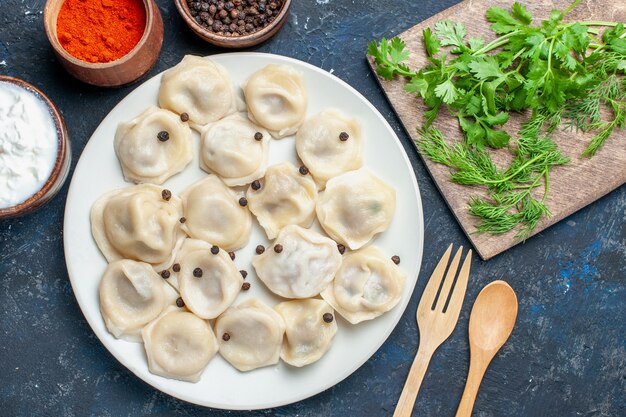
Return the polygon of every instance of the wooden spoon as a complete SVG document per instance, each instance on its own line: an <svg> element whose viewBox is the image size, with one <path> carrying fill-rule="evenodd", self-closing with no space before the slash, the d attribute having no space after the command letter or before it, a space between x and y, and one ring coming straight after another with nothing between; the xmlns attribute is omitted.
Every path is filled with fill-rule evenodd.
<svg viewBox="0 0 626 417"><path fill-rule="evenodd" d="M509 337L513 329L516 320L518 308L517 298L512 288L505 281L494 281L483 288L474 303L470 317L469 326L469 337L471 358L468 377L463 395L455 417L470 417L479 387L485 372L492 359Z"/></svg>

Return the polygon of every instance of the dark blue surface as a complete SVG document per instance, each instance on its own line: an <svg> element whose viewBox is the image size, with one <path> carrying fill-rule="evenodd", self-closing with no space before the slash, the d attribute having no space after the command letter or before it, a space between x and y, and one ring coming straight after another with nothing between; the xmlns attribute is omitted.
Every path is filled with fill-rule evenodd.
<svg viewBox="0 0 626 417"><path fill-rule="evenodd" d="M621 188L525 243L488 262L475 261L465 304L456 331L434 356L416 403L417 416L453 417L464 386L468 363L467 323L471 304L483 286L494 279L506 279L517 292L520 304L518 321L511 338L489 368L477 399L474 416L541 416L626 416L626 186ZM120 365L98 341L84 319L73 296L63 259L62 224L67 185L55 200L39 212L20 219L0 222L0 416L236 416L246 414L206 409L182 402L152 389ZM367 41L394 35L451 5L456 1L295 0L288 23L278 36L255 50L293 56L331 71L358 89L382 112L400 136L413 163L423 197L426 231L423 271L407 311L388 341L367 363L339 385L312 398L290 406L251 413L256 416L391 416L419 340L413 314L427 279L441 253L450 242L469 244L432 182L363 59ZM0 73L18 76L42 89L58 105L66 118L76 159L100 121L133 87L111 90L89 87L74 80L59 67L47 42L42 23L43 0L0 0ZM163 52L151 76L177 63L185 53L210 54L219 51L198 40L182 23L171 0L159 0L166 28Z"/></svg>

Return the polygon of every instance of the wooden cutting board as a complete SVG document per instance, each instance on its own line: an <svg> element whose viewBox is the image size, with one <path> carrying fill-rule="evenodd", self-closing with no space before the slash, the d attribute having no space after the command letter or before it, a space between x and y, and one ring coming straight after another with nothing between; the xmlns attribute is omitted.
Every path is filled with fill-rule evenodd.
<svg viewBox="0 0 626 417"><path fill-rule="evenodd" d="M536 234L626 183L626 132L622 130L614 133L593 158L584 158L580 156L587 146L592 136L568 130L561 130L554 137L561 150L572 159L568 165L554 168L550 176L550 189L547 204L553 216L543 220L535 230ZM475 233L477 220L468 213L467 204L471 196L482 193L480 188L457 185L449 181L449 168L422 158L442 195L480 256L487 260L521 242L515 236L515 231L499 236ZM424 21L399 35L406 43L411 55L409 66L416 69L426 64L426 57L422 42L422 30L427 27L433 28L437 21L447 19L464 23L467 28L469 37L485 36L487 42L495 38L485 18L486 9L496 5L509 10L514 1L506 0L485 1L467 0ZM426 108L416 96L405 92L403 88L407 80L400 78L390 81L378 78L382 88L409 135L414 140L418 139L416 127L421 126L423 121L422 115ZM566 17L566 21L586 20L626 22L626 3L622 0L588 0L583 2ZM572 2L567 0L540 1L521 1L532 14L535 22L545 19L553 8L566 9ZM434 125L450 140L457 140L462 137L456 118L442 111ZM500 166L506 166L510 154L506 151L496 151L493 160ZM513 133L517 131L523 118L513 116L506 129ZM373 69L371 58L369 62Z"/></svg>

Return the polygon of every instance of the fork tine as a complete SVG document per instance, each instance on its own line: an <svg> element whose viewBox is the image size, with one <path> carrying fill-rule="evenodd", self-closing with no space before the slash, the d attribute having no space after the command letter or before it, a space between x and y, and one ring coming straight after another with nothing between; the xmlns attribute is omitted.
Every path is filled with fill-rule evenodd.
<svg viewBox="0 0 626 417"><path fill-rule="evenodd" d="M456 321L457 320L462 306L468 282L470 272L472 256L472 250L470 249L461 268L456 284L450 298L446 313L452 315Z"/></svg>
<svg viewBox="0 0 626 417"><path fill-rule="evenodd" d="M418 313L424 309L430 310L439 289L452 250L453 244L450 245L440 260L430 278L422 295L418 308Z"/></svg>
<svg viewBox="0 0 626 417"><path fill-rule="evenodd" d="M443 311L455 278L461 258L463 251L463 246L460 246L455 255L449 267L445 278L434 310L439 311Z"/></svg>

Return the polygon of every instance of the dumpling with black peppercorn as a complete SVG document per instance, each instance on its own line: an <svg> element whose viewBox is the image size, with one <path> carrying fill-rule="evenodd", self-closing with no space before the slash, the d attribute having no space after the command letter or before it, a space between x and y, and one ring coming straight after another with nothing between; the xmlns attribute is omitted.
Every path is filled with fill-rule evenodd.
<svg viewBox="0 0 626 417"><path fill-rule="evenodd" d="M396 201L395 189L366 169L363 168L343 174L328 181L325 191L319 197L316 208L317 216L322 227L330 237L353 250L358 249L372 240L375 235L388 229L394 216Z"/></svg>
<svg viewBox="0 0 626 417"><path fill-rule="evenodd" d="M232 304L241 290L243 282L243 278L227 251L203 241L192 239L186 239L176 259L175 266L168 275L167 282L177 289L186 307L199 317L206 319L212 319L218 316Z"/></svg>
<svg viewBox="0 0 626 417"><path fill-rule="evenodd" d="M273 246L253 257L252 264L256 271L259 278L273 293L286 298L296 298L300 299L314 297L327 287L341 265L342 257L338 250L335 242L317 232L294 225L282 229L274 242Z"/></svg>
<svg viewBox="0 0 626 417"><path fill-rule="evenodd" d="M138 342L141 341L141 329L160 314L168 305L172 305L177 296L174 290L164 282L154 270L150 264L126 259L112 262L108 265L100 281L99 288L100 309L107 329L117 338Z"/></svg>
<svg viewBox="0 0 626 417"><path fill-rule="evenodd" d="M392 259L376 246L371 245L350 253L343 258L343 262L333 281L321 294L323 299L352 324L376 318L396 306L402 297L406 279L404 274L392 260Z"/></svg>
<svg viewBox="0 0 626 417"><path fill-rule="evenodd" d="M285 329L285 323L281 315L254 297L238 305L230 308L217 318L214 327L218 340L221 356L240 371L247 371L278 363Z"/></svg>
<svg viewBox="0 0 626 417"><path fill-rule="evenodd" d="M250 211L246 208L241 196L227 186L215 175L210 175L188 187L181 195L185 220L181 227L191 238L200 239L220 247L227 251L239 249L247 243L250 237L252 221Z"/></svg>
<svg viewBox="0 0 626 417"><path fill-rule="evenodd" d="M166 309L162 314L143 329L142 334L150 372L154 374L169 378L192 382L197 382L210 360L214 357L218 350L216 338L208 322L191 313L172 306Z"/></svg>
<svg viewBox="0 0 626 417"><path fill-rule="evenodd" d="M201 135L200 163L203 170L216 174L229 186L238 186L247 184L264 175L267 165L270 135L265 129L257 126L247 119L238 114L224 118L217 122L209 124L203 128Z"/></svg>
<svg viewBox="0 0 626 417"><path fill-rule="evenodd" d="M294 134L303 123L307 109L308 95L303 74L290 66L270 64L253 74L242 86L248 110L248 117L257 124L264 127L276 138L281 138Z"/></svg>
<svg viewBox="0 0 626 417"><path fill-rule="evenodd" d="M334 319L332 307L323 300L314 299L288 301L278 304L274 308L283 318L286 324L286 329L281 352L281 359L292 366L301 367L317 361L327 352L337 331L337 325Z"/></svg>
<svg viewBox="0 0 626 417"><path fill-rule="evenodd" d="M197 127L213 122L237 111L237 98L228 73L224 67L207 58L190 55L186 55L181 62L163 74L159 94L159 106L179 114L186 113L191 123Z"/></svg>
<svg viewBox="0 0 626 417"><path fill-rule="evenodd" d="M114 148L121 165L126 180L137 183L149 183L160 184L175 174L180 172L191 162L193 155L191 141L191 131L188 125L182 122L179 116L167 110L152 106L132 121L119 124L116 132L114 142Z"/></svg>
<svg viewBox="0 0 626 417"><path fill-rule="evenodd" d="M141 184L109 192L100 197L91 207L91 224L92 234L99 249L109 262L121 259L131 259L150 263L158 271L168 268L172 263L178 249L186 237L179 224L182 216L182 201L168 190L152 184Z"/></svg>
<svg viewBox="0 0 626 417"><path fill-rule="evenodd" d="M327 109L307 119L299 130L296 136L296 149L299 157L311 173L317 183L323 188L329 179L346 172L358 169L363 165L362 154L363 141L361 127L358 120L346 116L334 109Z"/></svg>
<svg viewBox="0 0 626 417"><path fill-rule="evenodd" d="M294 224L305 227L310 226L315 217L315 208L318 192L314 180L308 175L304 175L290 163L286 162L269 167L263 179L252 183L246 194L249 208L265 231L269 239L274 239L281 228Z"/></svg>

